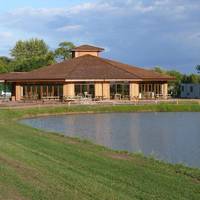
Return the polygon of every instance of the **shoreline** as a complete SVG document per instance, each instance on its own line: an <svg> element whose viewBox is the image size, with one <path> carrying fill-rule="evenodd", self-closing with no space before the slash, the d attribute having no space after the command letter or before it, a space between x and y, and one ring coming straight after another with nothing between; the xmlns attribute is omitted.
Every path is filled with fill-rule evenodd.
<svg viewBox="0 0 200 200"><path fill-rule="evenodd" d="M84 104L84 102L69 103L53 102L46 103L38 102L39 103L31 102L27 103L19 102L0 102L0 109L4 109L11 108L21 109L43 107L47 107L51 106L55 107L72 106L121 106L125 105L136 106L155 105L165 104L174 105L192 105L190 104L200 105L200 99L170 99L166 100L162 99L164 100L149 100L129 101L122 101L124 100L116 101L117 100L111 101L113 100L107 101L91 102Z"/></svg>

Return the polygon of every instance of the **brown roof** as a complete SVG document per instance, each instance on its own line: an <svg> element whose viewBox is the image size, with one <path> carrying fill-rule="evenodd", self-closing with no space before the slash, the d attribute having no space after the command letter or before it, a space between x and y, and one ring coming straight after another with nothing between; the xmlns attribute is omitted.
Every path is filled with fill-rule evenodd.
<svg viewBox="0 0 200 200"><path fill-rule="evenodd" d="M144 69L137 67L106 59L90 55L86 55L68 60L61 63L56 64L44 67L30 72L24 73L13 73L2 75L0 75L0 80L2 76L5 80L46 80L60 80L64 81L67 80L71 80L78 79L76 80L92 79L90 80L99 79L120 79L124 80L126 79L131 80L129 79L142 80L172 80L173 78L169 76L158 73L151 70Z"/></svg>
<svg viewBox="0 0 200 200"><path fill-rule="evenodd" d="M22 75L23 75L27 72L12 72L8 73L0 73L0 81L3 80L9 80L16 79L20 79Z"/></svg>
<svg viewBox="0 0 200 200"><path fill-rule="evenodd" d="M76 47L71 50L72 51L87 52L100 52L105 50L102 48L89 45L82 45L77 47Z"/></svg>

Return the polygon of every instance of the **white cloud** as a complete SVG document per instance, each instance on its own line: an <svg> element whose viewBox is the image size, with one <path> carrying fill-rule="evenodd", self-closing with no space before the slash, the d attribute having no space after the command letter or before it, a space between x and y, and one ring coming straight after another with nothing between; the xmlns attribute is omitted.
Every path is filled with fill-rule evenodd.
<svg viewBox="0 0 200 200"><path fill-rule="evenodd" d="M1 26L4 30L4 37L12 37L12 33L16 39L20 38L37 37L43 38L53 46L64 40L70 40L77 44L84 43L92 43L101 46L107 47L106 55L126 62L138 65L171 65L175 66L187 64L192 65L200 60L196 52L200 52L200 43L194 41L199 41L200 25L200 2L193 0L151 0L147 1L143 0L96 0L89 3L84 3L68 8L44 8L40 9L26 8L19 9L6 13L0 15L0 22ZM0 30L0 38L2 33Z"/></svg>
<svg viewBox="0 0 200 200"><path fill-rule="evenodd" d="M56 31L61 32L77 31L81 30L82 26L80 25L65 25L67 26L63 26L56 29Z"/></svg>
<svg viewBox="0 0 200 200"><path fill-rule="evenodd" d="M8 32L2 31L4 32L0 32L0 36L1 40L8 39L12 37L14 35L10 32Z"/></svg>

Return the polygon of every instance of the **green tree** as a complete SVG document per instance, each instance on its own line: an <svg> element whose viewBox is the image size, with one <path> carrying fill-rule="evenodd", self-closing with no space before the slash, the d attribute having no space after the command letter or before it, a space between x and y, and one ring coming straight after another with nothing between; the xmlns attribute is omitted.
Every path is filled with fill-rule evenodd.
<svg viewBox="0 0 200 200"><path fill-rule="evenodd" d="M55 55L57 60L62 61L69 59L72 57L71 49L72 49L76 46L71 42L64 41L66 42L62 42L58 45L60 46L55 50Z"/></svg>
<svg viewBox="0 0 200 200"><path fill-rule="evenodd" d="M3 56L1 57L0 58L0 73L3 73L11 71L10 70L9 65L11 61L11 59L7 57Z"/></svg>
<svg viewBox="0 0 200 200"><path fill-rule="evenodd" d="M0 73L4 73L8 71L7 69L7 65L2 61L0 59Z"/></svg>
<svg viewBox="0 0 200 200"><path fill-rule="evenodd" d="M200 73L200 65L197 65L196 68L197 72Z"/></svg>
<svg viewBox="0 0 200 200"><path fill-rule="evenodd" d="M48 56L42 57L34 57L27 59L21 59L15 60L10 64L10 68L14 69L12 70L15 71L31 71L35 69L37 69L41 67L49 65L54 63L54 55L53 53L49 53Z"/></svg>
<svg viewBox="0 0 200 200"><path fill-rule="evenodd" d="M175 70L169 70L169 71L162 69L164 68L159 67L155 67L154 70L155 71L162 74L163 74L169 75L176 78L175 79L174 81L170 81L169 84L169 93L172 94L173 97L177 97L179 96L181 91L180 90L180 86L182 82L183 74L182 74L179 72Z"/></svg>
<svg viewBox="0 0 200 200"><path fill-rule="evenodd" d="M40 57L48 54L49 50L48 46L43 40L37 39L29 39L31 40L23 41L21 40L17 42L15 46L11 51L11 55L16 59L28 59L32 57Z"/></svg>
<svg viewBox="0 0 200 200"><path fill-rule="evenodd" d="M170 81L169 84L169 92L173 95L171 96L178 97L179 97L181 92L180 88L181 82L182 84L183 74L175 70L168 70L170 71L166 71L166 74L171 76L175 78L175 80L174 81Z"/></svg>
<svg viewBox="0 0 200 200"><path fill-rule="evenodd" d="M154 71L159 73L163 73L162 74L167 72L159 66L157 66L153 68Z"/></svg>
<svg viewBox="0 0 200 200"><path fill-rule="evenodd" d="M42 40L38 39L31 39L29 40L23 41L21 40L17 42L15 46L11 51L11 55L14 59L12 63L10 64L12 69L15 71L30 71L34 69L40 68L40 67L55 63L54 54L51 50L50 52L48 45Z"/></svg>
<svg viewBox="0 0 200 200"><path fill-rule="evenodd" d="M169 82L169 92L175 97L179 97L181 92L180 87L182 82L183 83L190 83L199 84L200 82L200 75L198 74L183 74L175 70L168 70L170 71L165 70L160 67L155 67L154 70L155 71L160 73L169 75L176 78L174 79L176 80ZM200 64L199 67L200 69Z"/></svg>
<svg viewBox="0 0 200 200"><path fill-rule="evenodd" d="M192 74L188 75L184 75L183 78L182 82L185 83L190 83L199 84L200 82L200 75L196 74Z"/></svg>

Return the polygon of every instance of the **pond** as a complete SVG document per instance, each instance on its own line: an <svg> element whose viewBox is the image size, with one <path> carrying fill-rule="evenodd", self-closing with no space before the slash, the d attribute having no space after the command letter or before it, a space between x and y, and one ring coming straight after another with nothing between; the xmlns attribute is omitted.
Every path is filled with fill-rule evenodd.
<svg viewBox="0 0 200 200"><path fill-rule="evenodd" d="M61 133L67 136L78 137L89 140L95 143L117 150L126 150L130 152L141 152L145 155L152 155L158 159L173 163L181 163L195 167L200 167L200 113L191 113L117 113L95 114L84 114L74 115L54 116L42 117L31 119L27 119L20 121L23 123L39 129Z"/></svg>

